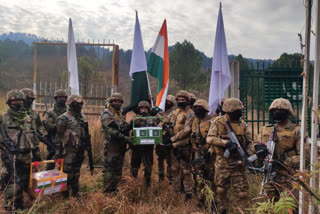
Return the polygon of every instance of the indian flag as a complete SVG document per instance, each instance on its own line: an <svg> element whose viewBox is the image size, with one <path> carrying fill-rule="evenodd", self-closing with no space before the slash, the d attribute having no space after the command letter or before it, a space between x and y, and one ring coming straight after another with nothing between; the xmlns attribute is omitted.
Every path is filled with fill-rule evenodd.
<svg viewBox="0 0 320 214"><path fill-rule="evenodd" d="M166 21L165 19L158 35L155 43L153 47L147 63L148 71L153 77L157 78L158 82L158 84L156 104L160 109L164 111L165 110L165 106L166 98L168 90L169 82L169 58L168 45L167 30Z"/></svg>
<svg viewBox="0 0 320 214"><path fill-rule="evenodd" d="M130 68L130 72L129 74L131 78L131 89L130 106L135 106L141 101L149 100L148 99L148 88L147 75L146 71L147 69L146 56L144 50L144 49L139 22L137 10L136 13L136 20L135 25L134 38L132 54Z"/></svg>

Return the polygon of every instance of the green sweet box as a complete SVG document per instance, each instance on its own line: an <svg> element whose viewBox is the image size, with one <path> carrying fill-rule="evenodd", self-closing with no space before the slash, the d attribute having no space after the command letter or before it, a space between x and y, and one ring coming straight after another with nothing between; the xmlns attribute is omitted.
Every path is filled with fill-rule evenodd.
<svg viewBox="0 0 320 214"><path fill-rule="evenodd" d="M145 145L162 144L162 117L136 117L135 120L142 120L151 121L152 119L152 124L151 124L147 122L146 123L144 127L138 126L140 127L135 127L135 121L133 124L133 128L134 144L137 145Z"/></svg>

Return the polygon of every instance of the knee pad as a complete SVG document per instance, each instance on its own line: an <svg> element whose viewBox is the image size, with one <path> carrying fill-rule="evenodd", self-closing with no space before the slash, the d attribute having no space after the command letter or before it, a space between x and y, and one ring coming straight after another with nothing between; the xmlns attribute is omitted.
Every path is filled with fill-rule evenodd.
<svg viewBox="0 0 320 214"><path fill-rule="evenodd" d="M248 198L248 193L246 192L239 192L238 194L239 198Z"/></svg>

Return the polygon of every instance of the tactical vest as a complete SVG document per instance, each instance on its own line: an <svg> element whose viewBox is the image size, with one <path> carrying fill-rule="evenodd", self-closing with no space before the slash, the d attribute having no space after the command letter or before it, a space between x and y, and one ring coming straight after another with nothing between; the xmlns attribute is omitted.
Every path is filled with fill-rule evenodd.
<svg viewBox="0 0 320 214"><path fill-rule="evenodd" d="M83 144L84 144L83 139L85 137L85 133L84 129L81 125L79 121L69 112L67 112L62 115L68 120L66 120L64 136L64 144L65 142L64 148L68 148L69 147L77 149L82 148ZM84 115L83 116L85 119Z"/></svg>
<svg viewBox="0 0 320 214"><path fill-rule="evenodd" d="M32 120L28 114L27 116L24 124L24 128L25 129L21 130L19 128L6 111L2 115L3 119L3 123L6 129L7 133L9 137L14 143L18 148L19 152L17 156L17 160L19 160L27 164L31 163L32 157L32 151L35 147L34 148L35 137L34 126L33 128ZM18 140L20 137L20 141Z"/></svg>
<svg viewBox="0 0 320 214"><path fill-rule="evenodd" d="M207 116L201 120L199 118L195 118L193 122L192 129L192 131L194 134L195 132L198 138L199 134L200 133L202 138L206 138L208 133L209 127L210 129L211 121L212 117L208 116Z"/></svg>
<svg viewBox="0 0 320 214"><path fill-rule="evenodd" d="M293 155L298 155L296 144L297 143L295 138L297 131L297 125L290 123L285 127L281 129L282 130L277 129L276 134L273 139L275 143L275 149L274 154L276 159L280 159L284 160L288 157L295 156ZM269 134L274 131L274 125L268 125L264 127L263 126L262 136L262 140L263 142L267 142L269 138Z"/></svg>
<svg viewBox="0 0 320 214"><path fill-rule="evenodd" d="M239 122L228 122L229 126L230 125L243 149L247 150L248 145L246 144L245 133L247 126L247 125L241 118L241 121ZM226 122L225 117L226 116L219 116L221 117L217 117L216 122L218 130L218 136L216 137L223 138L223 136L227 136L228 134L223 124ZM224 153L225 149L224 147L215 146L216 153L221 155ZM236 156L238 155L234 154L232 155Z"/></svg>

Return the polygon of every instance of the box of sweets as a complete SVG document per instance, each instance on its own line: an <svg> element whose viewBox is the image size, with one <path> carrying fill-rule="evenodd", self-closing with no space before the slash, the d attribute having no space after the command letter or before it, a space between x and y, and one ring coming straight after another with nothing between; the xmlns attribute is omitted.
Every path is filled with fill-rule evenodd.
<svg viewBox="0 0 320 214"><path fill-rule="evenodd" d="M30 179L29 184L28 191L32 196L36 198L36 197L53 194L53 193L62 192L67 190L67 174L63 172L63 159L58 159L57 161L51 160L39 162L35 162L31 163L30 172ZM60 170L56 169L44 171L35 172L37 167L40 165L44 164L48 164L49 163L56 163L56 165L60 166Z"/></svg>

